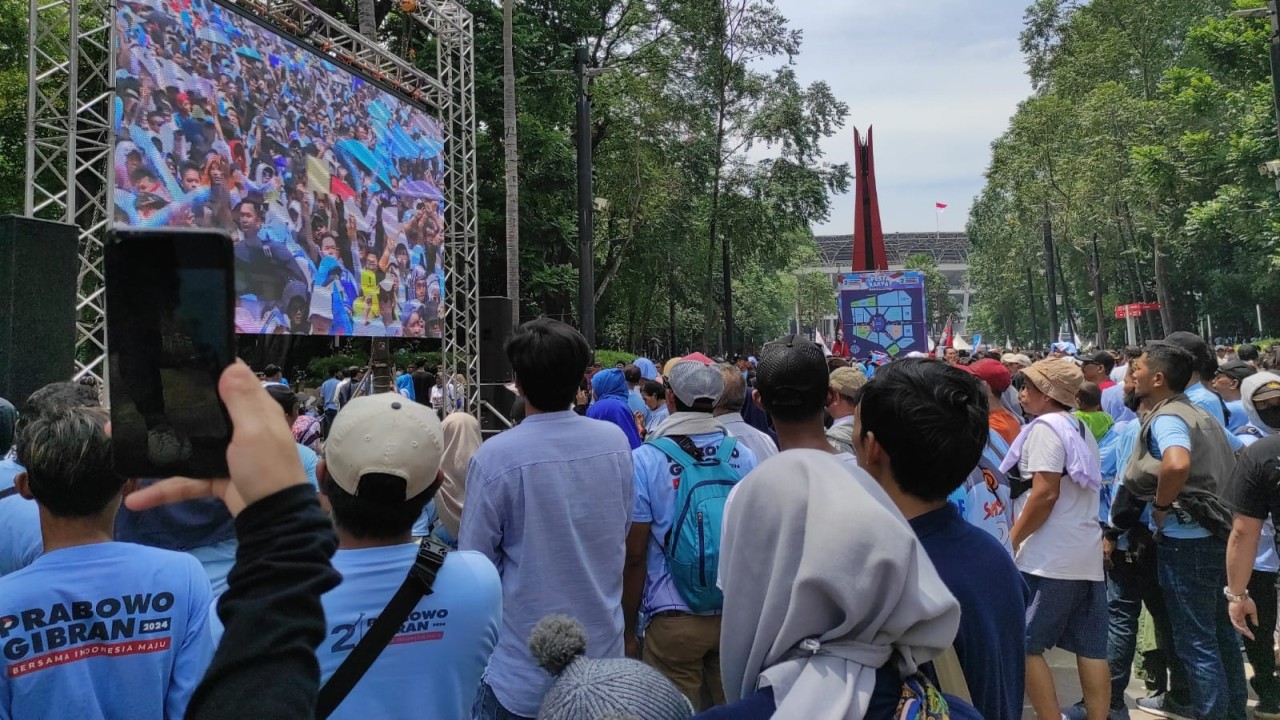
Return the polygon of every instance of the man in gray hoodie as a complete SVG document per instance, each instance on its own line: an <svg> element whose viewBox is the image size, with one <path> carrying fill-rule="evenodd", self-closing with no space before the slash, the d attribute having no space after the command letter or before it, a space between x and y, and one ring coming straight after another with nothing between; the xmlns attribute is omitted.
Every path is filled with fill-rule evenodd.
<svg viewBox="0 0 1280 720"><path fill-rule="evenodd" d="M1265 436L1251 444L1238 457L1236 469L1224 495L1234 511L1232 529L1227 548L1227 585L1224 590L1229 602L1229 613L1234 627L1247 639L1246 646L1257 644L1270 647L1277 619L1274 586L1252 582L1259 541L1266 520L1280 511L1280 374L1261 372L1245 378L1241 384L1241 399L1250 423ZM1249 652L1249 659L1254 668L1253 685L1260 699L1254 715L1261 720L1280 719L1280 681L1277 677L1274 656L1267 652Z"/></svg>

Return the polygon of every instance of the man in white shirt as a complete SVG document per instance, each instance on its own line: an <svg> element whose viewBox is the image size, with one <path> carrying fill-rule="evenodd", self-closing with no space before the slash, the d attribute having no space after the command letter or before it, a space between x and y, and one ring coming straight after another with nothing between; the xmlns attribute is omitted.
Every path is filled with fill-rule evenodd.
<svg viewBox="0 0 1280 720"><path fill-rule="evenodd" d="M1101 481L1099 450L1091 433L1082 430L1070 413L1083 378L1078 365L1052 358L1023 369L1020 404L1036 420L1025 427L1001 467L1006 472L1016 464L1022 478L1030 480L1032 488L1015 501L1017 519L1011 532L1016 563L1032 593L1026 620L1027 651L1026 694L1040 720L1060 718L1060 708L1052 674L1043 653L1057 646L1076 655L1086 709L1091 717L1103 717L1110 706L1110 671L1107 662L1107 601L1098 510Z"/></svg>

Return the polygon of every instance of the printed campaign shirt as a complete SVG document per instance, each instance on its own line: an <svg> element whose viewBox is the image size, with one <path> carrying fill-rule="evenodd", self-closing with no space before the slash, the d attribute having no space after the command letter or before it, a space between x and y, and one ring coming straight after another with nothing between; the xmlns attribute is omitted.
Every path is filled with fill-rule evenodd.
<svg viewBox="0 0 1280 720"><path fill-rule="evenodd" d="M951 494L947 499L969 523L980 528L996 539L1012 558L1013 552L1010 535L1013 523L1011 489L1007 476L999 470L1001 462L1008 451L1008 445L998 432L993 429L989 431L988 443L979 459L979 464Z"/></svg>
<svg viewBox="0 0 1280 720"><path fill-rule="evenodd" d="M689 612L689 607L676 588L668 569L661 542L674 525L676 489L682 468L653 444L645 444L633 450L633 461L635 493L631 521L651 524L646 563L647 569L642 610L647 616L669 610ZM755 455L744 445L737 443L727 464L737 472L740 480L758 465ZM708 457L715 457L725 437L721 432L688 436L694 445Z"/></svg>
<svg viewBox="0 0 1280 720"><path fill-rule="evenodd" d="M0 657L0 720L62 719L101 720L120 718L182 718L192 694L211 660L214 645L207 621L211 594L209 581L199 562L188 554L113 541L47 552L26 568L0 578Z"/></svg>
<svg viewBox="0 0 1280 720"><path fill-rule="evenodd" d="M432 594L421 600L367 672L330 717L334 720L395 720L415 718L468 718L479 687L481 677L497 642L502 613L502 587L496 567L481 553L451 550L435 581ZM418 544L408 543L393 546L340 550L333 556L333 566L343 575L343 583L321 597L327 624L327 637L316 650L323 682L328 680L352 651L403 582L418 553ZM212 620L214 639L220 638L223 628L215 615Z"/></svg>

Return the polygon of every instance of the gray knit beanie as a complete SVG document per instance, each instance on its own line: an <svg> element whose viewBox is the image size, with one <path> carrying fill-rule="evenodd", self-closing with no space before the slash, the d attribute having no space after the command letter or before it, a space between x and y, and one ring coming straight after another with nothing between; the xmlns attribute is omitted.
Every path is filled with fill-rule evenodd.
<svg viewBox="0 0 1280 720"><path fill-rule="evenodd" d="M551 615L542 619L535 627L529 639L529 647L536 661L557 679L545 696L537 718L541 720L686 720L692 716L692 708L688 700L658 671L640 662L629 659L592 659L585 657L587 639L585 630L575 619L562 615Z"/></svg>

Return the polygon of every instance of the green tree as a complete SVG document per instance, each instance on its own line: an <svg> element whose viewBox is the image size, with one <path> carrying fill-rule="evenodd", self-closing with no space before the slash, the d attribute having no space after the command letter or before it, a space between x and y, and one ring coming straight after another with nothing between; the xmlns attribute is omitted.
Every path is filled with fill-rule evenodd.
<svg viewBox="0 0 1280 720"><path fill-rule="evenodd" d="M909 256L904 264L904 269L920 271L924 276L926 313L931 334L938 334L949 318L959 313L960 308L950 294L950 283L944 274L939 270L933 257L923 252Z"/></svg>
<svg viewBox="0 0 1280 720"><path fill-rule="evenodd" d="M1267 60L1267 22L1226 15L1234 5L1226 0L1177 0L1156 4L1127 0L1098 0L1085 4L1056 0L1040 0L1029 7L1023 44L1036 93L1019 107L1006 132L993 144L987 182L970 215L970 274L978 293L973 321L989 331L999 329L1024 342L1047 338L1047 302L1054 297L1063 319L1099 343L1115 345L1123 340L1123 323L1112 317L1113 304L1159 300L1161 312L1148 315L1138 329L1148 339L1179 328L1195 328L1197 318L1210 313L1219 334L1252 336L1255 302L1270 316L1280 309L1280 289L1266 275L1278 258L1277 196L1273 182L1256 171L1277 152ZM1045 283L1045 221L1050 221L1061 282L1052 289ZM1258 0L1243 0L1239 7L1260 6Z"/></svg>

